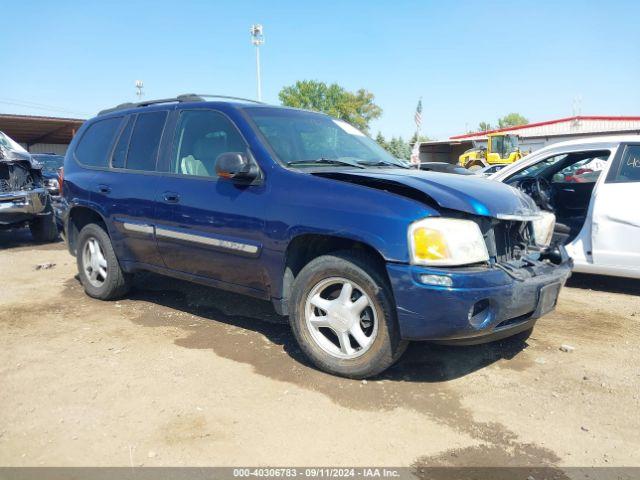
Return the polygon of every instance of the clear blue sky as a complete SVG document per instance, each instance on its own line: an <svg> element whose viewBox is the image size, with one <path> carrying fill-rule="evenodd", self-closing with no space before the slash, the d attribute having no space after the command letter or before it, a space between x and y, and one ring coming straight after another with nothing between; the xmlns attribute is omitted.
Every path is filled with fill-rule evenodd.
<svg viewBox="0 0 640 480"><path fill-rule="evenodd" d="M383 108L383 115L372 127L372 133L410 136L414 130L413 116L418 98L423 96L423 133L438 139L474 128L483 120L491 122L511 111L518 111L534 122L571 115L573 97L582 96L582 114L640 115L640 2L636 1L446 1L212 1L3 1L0 40L2 71L0 78L0 112L69 116L91 116L99 109L135 99L134 80L145 80L145 98L168 97L185 91L255 97L255 62L248 29L253 22L264 23L266 43L262 49L264 101L278 103L278 90L300 79L314 79L338 83L349 89L365 88L375 94L377 103ZM58 110L43 110L37 105L53 106ZM9 104L15 102L37 104L30 106Z"/></svg>

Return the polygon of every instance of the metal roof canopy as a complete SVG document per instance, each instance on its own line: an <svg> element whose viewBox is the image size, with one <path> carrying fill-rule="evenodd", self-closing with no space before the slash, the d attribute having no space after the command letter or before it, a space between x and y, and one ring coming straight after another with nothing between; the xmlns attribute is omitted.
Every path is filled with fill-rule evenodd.
<svg viewBox="0 0 640 480"><path fill-rule="evenodd" d="M75 133L84 122L83 119L23 115L5 114L0 114L0 131L2 131L17 142L30 146L39 143L62 144L69 144Z"/></svg>
<svg viewBox="0 0 640 480"><path fill-rule="evenodd" d="M603 116L581 115L552 120L484 131L451 136L450 141L473 140L486 140L488 134L499 133L512 133L525 137L544 137L589 134L599 134L640 130L640 116ZM588 123L592 127L588 129L580 128Z"/></svg>

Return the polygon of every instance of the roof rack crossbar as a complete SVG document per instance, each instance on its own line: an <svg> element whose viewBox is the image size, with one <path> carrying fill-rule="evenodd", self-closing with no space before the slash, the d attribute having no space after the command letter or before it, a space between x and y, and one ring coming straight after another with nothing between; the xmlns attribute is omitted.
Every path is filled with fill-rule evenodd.
<svg viewBox="0 0 640 480"><path fill-rule="evenodd" d="M170 98L144 101L140 102L131 102L123 103L111 108L105 109L99 112L98 115L103 115L121 110L147 106L165 103L180 102L178 103L189 102L201 102L205 100L205 98L217 98L231 100L236 100L254 103L263 104L263 102L239 97L220 95L214 95L204 94L202 95L189 93L191 94L181 94L174 98Z"/></svg>

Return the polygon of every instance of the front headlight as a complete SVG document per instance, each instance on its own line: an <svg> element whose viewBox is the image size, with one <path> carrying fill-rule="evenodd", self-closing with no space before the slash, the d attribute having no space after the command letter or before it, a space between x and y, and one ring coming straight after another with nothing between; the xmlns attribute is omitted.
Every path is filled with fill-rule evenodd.
<svg viewBox="0 0 640 480"><path fill-rule="evenodd" d="M475 222L468 220L435 217L419 220L411 224L408 231L410 255L412 264L435 266L450 266L463 265L487 261L489 257L485 242L479 227Z"/></svg>
<svg viewBox="0 0 640 480"><path fill-rule="evenodd" d="M57 179L46 179L44 183L46 188L50 190L58 190L59 188L59 184Z"/></svg>
<svg viewBox="0 0 640 480"><path fill-rule="evenodd" d="M553 213L541 210L539 218L532 221L533 228L534 232L535 242L539 247L548 247L550 244L552 239L555 226L556 217Z"/></svg>

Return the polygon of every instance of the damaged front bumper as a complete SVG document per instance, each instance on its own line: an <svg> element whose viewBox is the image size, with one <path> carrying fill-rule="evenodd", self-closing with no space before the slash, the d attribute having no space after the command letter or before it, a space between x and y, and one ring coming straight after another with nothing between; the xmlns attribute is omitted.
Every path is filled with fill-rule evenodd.
<svg viewBox="0 0 640 480"><path fill-rule="evenodd" d="M517 273L498 267L432 268L401 264L387 264L387 270L391 283L397 307L397 314L402 338L410 340L433 340L467 344L487 342L512 335L531 327L537 319L554 309L559 291L571 274L572 262L560 246L558 263L536 262L530 266L518 269ZM443 280L439 286L435 284L438 278Z"/></svg>
<svg viewBox="0 0 640 480"><path fill-rule="evenodd" d="M24 223L32 219L36 216L50 214L46 211L48 192L43 188L36 188L26 191L0 192L0 226L5 227Z"/></svg>

